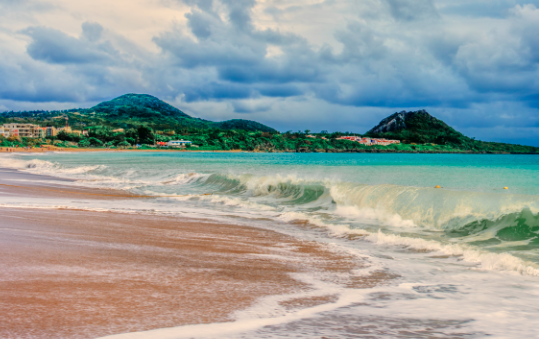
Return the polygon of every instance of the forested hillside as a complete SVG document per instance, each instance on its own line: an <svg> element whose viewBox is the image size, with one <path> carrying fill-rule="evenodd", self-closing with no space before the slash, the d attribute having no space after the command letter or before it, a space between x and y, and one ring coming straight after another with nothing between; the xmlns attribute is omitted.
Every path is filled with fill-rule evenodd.
<svg viewBox="0 0 539 339"><path fill-rule="evenodd" d="M373 137L384 137L390 139L396 139L411 143L425 144L426 143L443 144L451 143L449 144L464 145L471 144L473 140L452 128L444 122L434 117L424 110L411 112L403 111L392 115L384 119L366 134Z"/></svg>
<svg viewBox="0 0 539 339"><path fill-rule="evenodd" d="M1 123L15 119L22 122L33 122L43 125L61 127L65 122L64 117L69 118L69 123L73 128L82 129L92 126L104 126L127 129L142 126L146 126L156 130L181 130L187 128L199 128L206 129L215 128L228 130L233 129L238 129L276 133L277 131L272 128L253 121L237 119L220 122L214 122L198 118L193 118L180 110L153 96L142 94L126 94L112 100L101 103L93 107L84 109L83 108L57 111L42 111L6 112L0 115Z"/></svg>
<svg viewBox="0 0 539 339"><path fill-rule="evenodd" d="M57 136L40 139L0 138L0 146L53 144L62 147L113 147L124 148L140 145L144 148L155 148L162 142L181 139L193 141L192 149L205 150L237 150L279 152L378 152L471 153L516 153L539 154L539 149L535 147L479 141L466 136L424 111L394 113L383 120L363 136L400 140L402 144L382 145L366 145L353 141L339 139L344 135L362 136L359 134L334 132L312 133L308 130L304 131L280 133L274 129L254 121L238 119L216 122L191 117L180 110L150 95L127 94L112 100L101 103L91 108L56 111L7 112L0 115L0 123L15 122L60 127L65 126L66 119L72 131L62 131ZM89 135L81 134L82 129Z"/></svg>

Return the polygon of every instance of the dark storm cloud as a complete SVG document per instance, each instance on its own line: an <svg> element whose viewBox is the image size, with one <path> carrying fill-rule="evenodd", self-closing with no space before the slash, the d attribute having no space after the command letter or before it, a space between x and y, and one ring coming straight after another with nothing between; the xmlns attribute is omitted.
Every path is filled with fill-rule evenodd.
<svg viewBox="0 0 539 339"><path fill-rule="evenodd" d="M31 27L20 32L32 38L32 42L27 47L28 54L34 59L50 63L63 64L96 63L100 64L110 62L117 53L111 45L106 43L100 44L91 44L86 41L69 36L60 31L45 27ZM99 37L95 34L101 34L96 25L86 24L83 28L85 33L85 37L89 37L90 42L91 40Z"/></svg>
<svg viewBox="0 0 539 339"><path fill-rule="evenodd" d="M187 89L184 93L187 101L234 99L257 97L261 96L278 97L295 96L302 92L295 86L287 84L295 82L312 82L321 77L321 72L315 61L317 56L308 46L305 39L289 33L284 34L274 30L257 30L252 27L250 16L251 7L256 3L249 1L223 1L222 4L226 7L229 20L224 21L212 11L209 3L197 3L197 8L186 15L189 29L199 39L195 42L180 31L173 31L154 38L154 41L170 59L174 63L181 67L191 69L210 68L215 70L217 77L213 83ZM267 49L270 44L283 49L283 55L273 58L266 57ZM249 86L256 84L269 84L260 86ZM243 108L242 113L249 111ZM277 84L282 84L282 89Z"/></svg>
<svg viewBox="0 0 539 339"><path fill-rule="evenodd" d="M438 17L438 14L433 2L433 0L386 0L390 7L390 12L393 17L397 20L404 21L409 21L425 19Z"/></svg>
<svg viewBox="0 0 539 339"><path fill-rule="evenodd" d="M247 102L235 101L231 103L236 113L245 114L257 113L262 112L266 112L270 110L271 109L271 105L266 103L253 103Z"/></svg>
<svg viewBox="0 0 539 339"><path fill-rule="evenodd" d="M304 94L304 91L297 86L293 85L274 85L271 84L267 85L256 86L257 91L263 96L272 97L287 97L298 96Z"/></svg>
<svg viewBox="0 0 539 339"><path fill-rule="evenodd" d="M127 59L117 50L109 40L103 38L104 28L99 24L86 22L81 25L81 34L78 38L66 34L58 30L45 27L30 27L13 34L28 36L27 55L17 57L8 50L2 50L3 59L0 63L0 77L6 81L0 82L0 99L30 102L93 102L105 99L112 95L122 95L128 87L133 91L144 91L143 87L140 82L140 71L147 68L142 66L136 59L131 56ZM129 48L129 43L123 47Z"/></svg>
<svg viewBox="0 0 539 339"><path fill-rule="evenodd" d="M480 38L461 42L458 46L453 45L448 49L451 51L443 61L460 76L465 79L469 87L479 93L496 93L508 100L511 96L516 100L521 100L535 93L539 93L539 39L534 32L539 31L539 10L532 6L520 7L513 11L506 28L494 28Z"/></svg>
<svg viewBox="0 0 539 339"><path fill-rule="evenodd" d="M257 1L253 0L222 0L222 3L228 6L229 12L229 19L233 26L241 30L252 30L251 14L251 10Z"/></svg>
<svg viewBox="0 0 539 339"><path fill-rule="evenodd" d="M440 19L437 8L447 8L449 2L426 0L382 0L381 5L397 23L391 24L381 14L375 19L349 20L346 26L334 32L334 36L343 48L337 53L328 44L318 48L299 35L274 29L258 29L252 23L252 12L256 2L252 0L183 0L193 8L186 16L187 27L196 39L179 28L158 35L153 40L162 50L158 64L145 63L141 57L137 67L145 81L158 82L153 85L172 95L154 74L166 73L166 67L189 71L191 83L169 78L168 88L180 90L188 102L265 97L286 97L311 94L330 103L349 106L410 107L427 106L443 106L464 107L489 100L522 100L535 107L538 85L539 37L532 32L539 31L539 22L535 20L538 12L533 6L506 8L511 12L503 27L491 29L480 35L464 36L428 19ZM21 32L32 39L26 50L33 59L59 65L79 65L74 72L89 77L96 86L101 82L112 85L110 73L88 71L90 65L106 65L110 67L123 63L124 52L117 51L103 36L104 29L100 24L87 22L82 25L81 38L75 38L57 30L43 27L31 27ZM272 48L278 52L268 56L268 51ZM432 32L425 30L423 26L431 26Z"/></svg>
<svg viewBox="0 0 539 339"><path fill-rule="evenodd" d="M324 1L313 4L296 0L287 6L284 1L258 2L250 0L169 0L176 6L190 6L183 22L172 25L154 35L153 40L159 51L131 44L108 27L92 21L82 23L78 32L68 34L61 30L32 25L20 31L26 40L26 54L22 57L3 45L0 63L0 77L10 81L0 85L0 99L35 101L90 101L130 92L148 92L166 99L177 99L188 105L213 105L240 113L274 115L277 109L298 112L302 106L311 120L321 120L316 126L341 124L325 117L346 111L349 120L364 113L366 108L377 111L380 116L370 116L366 124L374 123L389 111L424 108L443 113L443 119L460 128L534 127L538 125L539 93L539 21L539 0L494 0L490 2L462 0L406 0ZM14 9L39 4L30 0L0 0L0 7ZM285 115L276 124L286 126L289 117ZM322 102L326 111L316 111Z"/></svg>
<svg viewBox="0 0 539 339"><path fill-rule="evenodd" d="M202 10L206 12L212 12L213 10L213 0L183 0L184 3L190 6L195 6Z"/></svg>
<svg viewBox="0 0 539 339"><path fill-rule="evenodd" d="M474 17L479 17L502 18L507 16L516 5L528 5L530 4L539 7L539 0L497 0L481 1L459 0L439 0L438 10L441 14L450 15L454 15Z"/></svg>
<svg viewBox="0 0 539 339"><path fill-rule="evenodd" d="M100 39L103 32L103 28L100 24L96 23L86 22L82 24L82 36L91 42L95 42L99 40Z"/></svg>
<svg viewBox="0 0 539 339"><path fill-rule="evenodd" d="M206 13L198 11L194 11L186 15L188 19L188 23L189 27L194 35L199 39L204 39L208 38L211 34L211 20Z"/></svg>
<svg viewBox="0 0 539 339"><path fill-rule="evenodd" d="M214 82L210 83L206 83L199 87L192 87L184 91L186 101L189 102L204 100L218 99L243 99L252 97L256 94L250 87L236 84L225 84Z"/></svg>

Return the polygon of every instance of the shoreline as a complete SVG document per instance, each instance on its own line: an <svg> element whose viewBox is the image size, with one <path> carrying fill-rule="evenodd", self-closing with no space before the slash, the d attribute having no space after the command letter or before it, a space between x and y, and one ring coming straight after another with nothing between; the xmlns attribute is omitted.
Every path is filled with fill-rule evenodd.
<svg viewBox="0 0 539 339"><path fill-rule="evenodd" d="M72 209L37 209L0 206L0 254L4 259L0 264L0 300L4 311L0 318L0 337L34 338L49 337L89 338L187 325L234 321L234 313L252 306L259 298L312 291L310 284L294 278L296 274L319 274L347 288L369 288L381 282L380 277L353 279L352 271L369 265L356 257L332 251L322 244L303 240L262 228L159 215L85 211ZM113 206L115 201L127 199L145 199L149 197L130 195L120 191L73 187L49 181L54 177L40 176L6 169L0 180L0 194L32 198L106 199ZM322 294L314 298L292 298L282 307L298 309L335 302L335 298ZM18 178L24 178L24 184L9 184ZM38 182L45 178L49 179L46 184Z"/></svg>
<svg viewBox="0 0 539 339"><path fill-rule="evenodd" d="M114 149L92 148L83 149L79 148L42 149L36 148L28 150L20 148L13 148L1 147L0 153L48 153L52 152L63 153L75 153L98 152L157 152L180 153L263 153L265 154L280 153L324 154L343 154L364 153L387 154L458 154L481 155L539 155L539 153L484 152L479 152L457 151L452 152L432 151L408 151L386 150L337 150L305 151L283 150L261 151L233 150L190 150L168 149Z"/></svg>

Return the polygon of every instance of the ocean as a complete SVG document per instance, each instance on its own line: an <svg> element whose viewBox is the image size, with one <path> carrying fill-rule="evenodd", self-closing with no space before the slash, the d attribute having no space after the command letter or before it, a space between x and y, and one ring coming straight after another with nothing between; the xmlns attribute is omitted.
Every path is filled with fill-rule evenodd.
<svg viewBox="0 0 539 339"><path fill-rule="evenodd" d="M358 256L369 262L370 268L354 272L358 277L377 271L396 277L389 282L372 288L352 289L321 281L315 275L298 277L313 285L313 293L338 295L336 302L292 312L279 306L283 296L267 298L248 309L237 313L235 322L219 324L197 325L118 336L113 338L410 338L510 338L537 337L535 326L539 313L539 157L530 155L394 154L354 154L122 152L65 153L13 154L0 157L0 167L75 180L69 185L126 190L149 198L109 205L106 200L100 201L0 197L0 206L42 208L65 208L167 215L204 219L271 229L303 239L315 240L341 251Z"/></svg>

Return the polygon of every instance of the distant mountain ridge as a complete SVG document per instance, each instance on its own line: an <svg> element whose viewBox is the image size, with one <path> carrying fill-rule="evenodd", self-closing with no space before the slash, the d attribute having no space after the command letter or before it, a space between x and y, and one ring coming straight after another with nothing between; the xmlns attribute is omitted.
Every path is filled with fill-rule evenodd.
<svg viewBox="0 0 539 339"><path fill-rule="evenodd" d="M464 135L448 125L444 122L434 117L425 110L420 110L411 112L403 111L395 113L384 119L376 126L367 132L367 135L377 137L384 137L402 140L415 143L427 143L444 144L449 143L457 145L473 144L474 140Z"/></svg>
<svg viewBox="0 0 539 339"><path fill-rule="evenodd" d="M177 108L153 96L145 94L126 94L109 101L101 103L89 109L97 113L106 114L109 119L123 120L137 118L147 123L162 124L167 121L171 124L177 123L185 126L204 127L226 129L242 129L252 131L257 131L277 133L275 129L254 121L239 119L234 119L221 122L213 122L198 118L193 118Z"/></svg>
<svg viewBox="0 0 539 339"><path fill-rule="evenodd" d="M131 109L144 110L144 109L156 111L166 116L175 116L193 119L184 112L161 100L153 96L145 94L126 94L109 101L103 102L89 109L97 112L116 113L122 111L127 112ZM202 120L201 118L196 120Z"/></svg>
<svg viewBox="0 0 539 339"><path fill-rule="evenodd" d="M130 128L142 125L147 125L155 129L172 129L181 127L216 128L228 130L239 129L274 133L278 133L275 129L254 121L239 119L234 119L220 122L216 122L192 117L175 107L153 96L146 94L136 94L130 93L98 104L90 108L83 108L60 111L50 111L8 112L0 114L0 118L23 118L35 120L46 119L53 119L60 116L68 116L70 121L83 123L89 126L94 125L108 125L112 127Z"/></svg>
<svg viewBox="0 0 539 339"><path fill-rule="evenodd" d="M0 124L14 122L20 124L29 123L60 128L68 124L72 131L66 129L53 138L48 138L47 143L53 142L61 147L100 147L104 145L118 147L127 147L136 143L144 145L154 145L157 141L166 142L175 138L187 138L202 150L237 150L279 152L326 152L330 153L353 152L400 153L450 153L539 154L538 147L479 141L468 137L423 110L411 112L402 111L393 114L384 119L363 136L378 137L402 141L388 145L366 144L341 138L349 133L323 131L319 134L306 131L280 133L269 127L254 121L239 119L215 122L193 117L151 95L141 94L126 94L114 99L100 103L91 108L84 108L56 111L46 111L40 110L21 112L8 112L0 113ZM32 138L19 140L0 137L0 145L11 147L15 144L24 147L44 141Z"/></svg>

